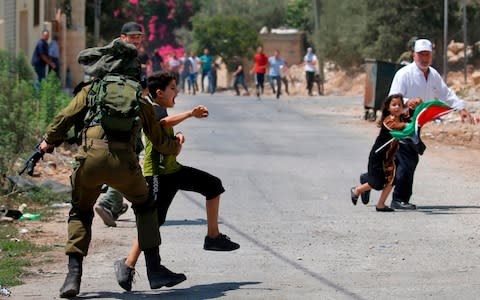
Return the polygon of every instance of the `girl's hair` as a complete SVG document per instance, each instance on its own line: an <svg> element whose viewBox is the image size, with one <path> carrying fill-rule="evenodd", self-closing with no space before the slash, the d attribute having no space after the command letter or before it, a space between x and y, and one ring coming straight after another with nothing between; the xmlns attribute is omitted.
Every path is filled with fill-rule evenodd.
<svg viewBox="0 0 480 300"><path fill-rule="evenodd" d="M402 106L404 105L403 100L403 95L399 93L395 94L393 94L389 96L388 96L383 105L382 110L382 114L380 119L377 125L379 126L377 127L381 127L386 117L390 115L389 108L390 104L392 100L398 98L401 100Z"/></svg>
<svg viewBox="0 0 480 300"><path fill-rule="evenodd" d="M175 74L171 72L165 71L162 71L155 73L148 78L148 89L150 94L155 98L156 92L159 89L165 91L166 87L169 85L172 80L176 80Z"/></svg>

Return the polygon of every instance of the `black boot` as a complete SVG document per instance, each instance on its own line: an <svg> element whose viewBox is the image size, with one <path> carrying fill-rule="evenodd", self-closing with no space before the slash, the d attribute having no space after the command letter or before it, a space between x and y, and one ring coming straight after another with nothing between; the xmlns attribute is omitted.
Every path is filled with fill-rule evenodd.
<svg viewBox="0 0 480 300"><path fill-rule="evenodd" d="M79 255L69 255L68 272L65 281L60 290L60 298L70 298L74 297L79 294L82 272L82 268L83 256Z"/></svg>
<svg viewBox="0 0 480 300"><path fill-rule="evenodd" d="M181 273L175 273L166 268L165 266L161 265L161 261L158 247L155 247L144 250L144 253L147 271L147 277L148 277L151 289L156 289L160 288L164 286L171 287L176 285L186 280L186 276Z"/></svg>

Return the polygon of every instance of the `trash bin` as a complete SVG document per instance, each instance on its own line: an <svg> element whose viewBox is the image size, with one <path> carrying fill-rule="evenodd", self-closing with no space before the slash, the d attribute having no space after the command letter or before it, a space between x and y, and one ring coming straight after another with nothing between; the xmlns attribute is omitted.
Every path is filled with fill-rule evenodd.
<svg viewBox="0 0 480 300"><path fill-rule="evenodd" d="M403 65L371 59L366 59L365 62L366 80L364 98L364 107L365 111L364 116L364 120L376 121L376 112L382 108L383 103L388 95L391 83L397 70L400 69Z"/></svg>

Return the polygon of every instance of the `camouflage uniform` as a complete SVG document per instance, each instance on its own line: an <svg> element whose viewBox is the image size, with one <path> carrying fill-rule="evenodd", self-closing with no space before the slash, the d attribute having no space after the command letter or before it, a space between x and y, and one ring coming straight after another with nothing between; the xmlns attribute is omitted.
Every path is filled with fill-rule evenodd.
<svg viewBox="0 0 480 300"><path fill-rule="evenodd" d="M148 195L148 187L144 178L135 152L136 134L132 134L128 140L108 140L100 124L84 130L82 137L82 145L75 159L77 163L74 171L71 176L72 194L72 208L69 213L68 226L68 239L65 249L67 255L77 255L86 256L91 238L91 226L94 215L93 207L100 194L102 185L106 184L120 191L132 205L136 215L138 237L141 249L146 249L160 246L160 235L158 228L157 213ZM120 74L135 75L140 72L140 66L136 59L137 55L136 48L116 39L108 46L83 50L79 56L79 62L87 66L86 69L90 75L101 76L108 72L115 71ZM76 95L66 108L57 115L44 136L45 141L49 144L55 144L63 140L69 130L73 125L83 122L85 114L88 110L87 97L90 86L88 84ZM132 132L138 132L141 126L146 135L153 143L158 151L164 153L175 154L180 149L178 144L164 136L156 123L154 110L152 105L144 99L139 99L139 120ZM120 53L124 63L118 63Z"/></svg>
<svg viewBox="0 0 480 300"><path fill-rule="evenodd" d="M159 246L160 242L156 212L153 208L142 209L142 205L148 207L148 188L135 152L135 135L127 142L107 141L102 127L98 125L86 130L82 138L82 145L76 157L77 166L71 176L72 192L72 208L69 214L68 227L68 239L65 250L67 254L80 254L86 257L91 237L91 226L94 214L93 207L99 195L102 185L106 184L118 190L131 202L136 214L138 235L141 249ZM67 132L75 122L81 121L87 107L87 97L89 86L82 89L73 99L68 106L57 115L54 121L49 127L44 137L45 141L50 144L54 144L63 139ZM173 141L164 136L156 124L154 112L152 105L140 98L140 122L137 126L142 126L145 134L151 139L159 152L173 154L177 152L179 146Z"/></svg>

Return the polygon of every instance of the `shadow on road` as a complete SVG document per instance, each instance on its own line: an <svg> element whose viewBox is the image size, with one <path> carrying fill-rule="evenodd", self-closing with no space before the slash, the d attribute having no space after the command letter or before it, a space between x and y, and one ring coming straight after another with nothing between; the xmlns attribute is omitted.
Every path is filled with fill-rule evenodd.
<svg viewBox="0 0 480 300"><path fill-rule="evenodd" d="M207 223L208 222L204 219L198 218L199 219L191 220L186 219L182 220L166 220L164 224L161 226L169 226L190 225L206 225ZM134 219L129 219L125 218L123 219L118 219L117 222L118 227L124 227L129 228L137 226Z"/></svg>
<svg viewBox="0 0 480 300"><path fill-rule="evenodd" d="M262 282L252 281L248 281L244 282L224 282L192 286L184 289L179 289L175 288L167 290L160 290L140 292L141 291L127 292L120 293L118 292L109 292L89 293L81 294L75 299L160 299L213 299L225 296L227 291L241 289L242 286L259 284Z"/></svg>
<svg viewBox="0 0 480 300"><path fill-rule="evenodd" d="M187 225L206 225L207 223L208 222L204 219L189 220L185 219L186 220L166 220L164 224L161 226L168 226Z"/></svg>
<svg viewBox="0 0 480 300"><path fill-rule="evenodd" d="M470 205L436 205L434 206L417 206L417 211L422 213L435 215L442 214L476 214L477 212L466 210L469 209L480 209L480 206Z"/></svg>

